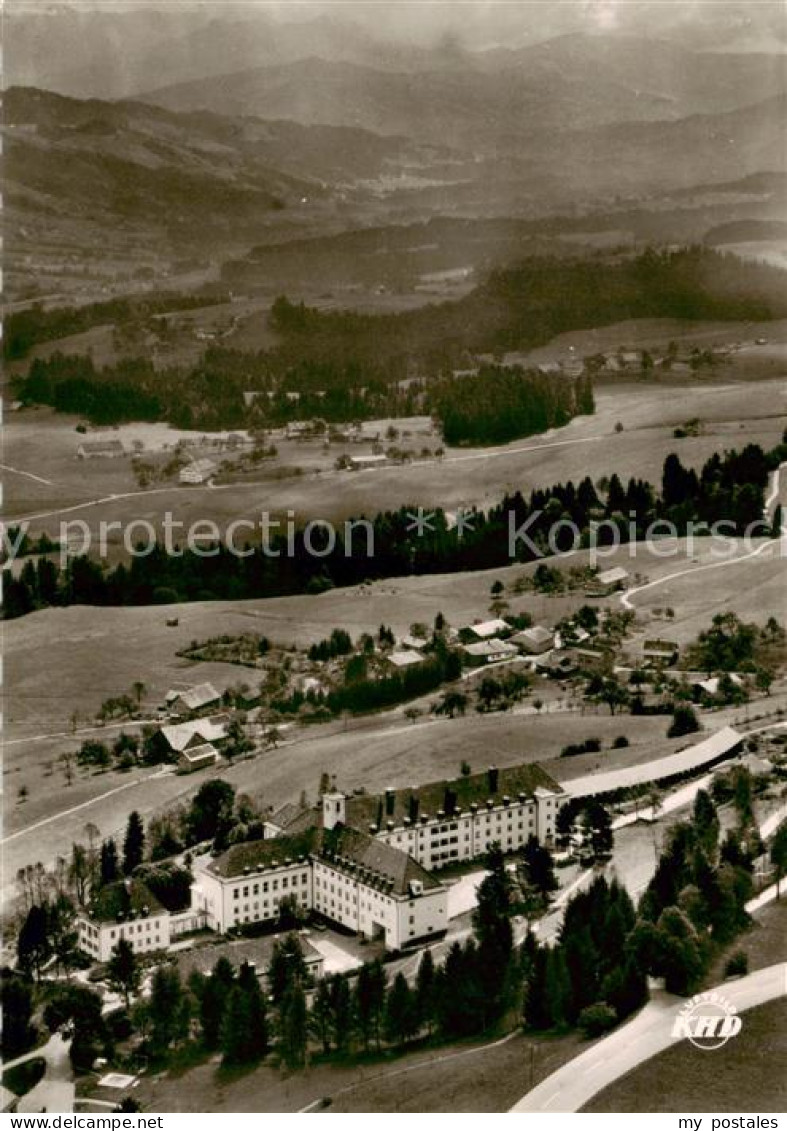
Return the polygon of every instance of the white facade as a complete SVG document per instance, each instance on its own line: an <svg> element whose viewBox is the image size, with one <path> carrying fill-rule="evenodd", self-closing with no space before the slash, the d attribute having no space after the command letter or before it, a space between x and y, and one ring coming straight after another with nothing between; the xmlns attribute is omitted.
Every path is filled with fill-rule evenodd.
<svg viewBox="0 0 787 1131"><path fill-rule="evenodd" d="M408 942L446 931L448 924L447 890L442 884L423 890L414 880L405 894L392 891L381 878L372 878L368 880L342 864L319 857L311 857L305 861L277 867L266 866L239 876L223 877L207 868L199 873L198 883L193 890L193 904L205 913L205 926L222 933L244 924L276 920L281 899L293 895L304 909L314 910L344 927L371 939L382 938L389 949L399 949Z"/></svg>
<svg viewBox="0 0 787 1131"><path fill-rule="evenodd" d="M127 939L137 955L167 949L171 942L170 917L168 911L163 911L145 916L141 915L128 921L98 921L91 919L87 913L80 913L77 917L77 924L79 947L98 962L107 962L120 939Z"/></svg>
<svg viewBox="0 0 787 1131"><path fill-rule="evenodd" d="M445 931L448 926L447 890L443 885L420 891L417 881L413 881L407 894L399 894L363 880L356 874L330 861L319 859L314 861L314 909L326 917L370 939L383 938L388 949L398 950L408 943Z"/></svg>
<svg viewBox="0 0 787 1131"><path fill-rule="evenodd" d="M310 909L312 905L312 862L308 859L274 866L262 866L257 870L250 869L239 875L228 877L219 875L208 866L199 872L197 885L192 889L192 903L205 913L206 926L223 934L233 927L277 919L281 900L286 897L293 897L302 908Z"/></svg>
<svg viewBox="0 0 787 1131"><path fill-rule="evenodd" d="M391 822L374 834L386 843L408 853L426 869L435 870L452 863L471 860L481 856L495 843L500 843L503 852L513 852L523 847L531 836L536 836L540 843L549 843L554 837L556 816L566 796L540 787L532 797L522 794L515 798L476 804L450 815L422 816L413 822L406 818L399 826Z"/></svg>

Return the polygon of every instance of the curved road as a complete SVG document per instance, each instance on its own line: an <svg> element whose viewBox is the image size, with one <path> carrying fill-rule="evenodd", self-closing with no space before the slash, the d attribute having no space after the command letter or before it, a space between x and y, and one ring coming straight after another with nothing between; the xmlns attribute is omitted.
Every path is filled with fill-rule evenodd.
<svg viewBox="0 0 787 1131"><path fill-rule="evenodd" d="M673 1024L687 1000L663 993L657 995L630 1021L549 1076L520 1100L510 1111L553 1113L577 1112L599 1091L640 1064L682 1039L672 1035ZM741 1012L787 994L787 963L780 963L714 988Z"/></svg>
<svg viewBox="0 0 787 1131"><path fill-rule="evenodd" d="M73 1111L75 1092L74 1076L69 1057L69 1052L71 1041L59 1032L54 1034L46 1044L3 1065L4 1071L31 1060L41 1058L46 1061L46 1070L41 1080L27 1093L21 1097L17 1109L19 1113L34 1113L38 1112L57 1113L67 1113Z"/></svg>
<svg viewBox="0 0 787 1131"><path fill-rule="evenodd" d="M698 566L694 568L685 568L641 585L628 589L620 594L619 599L624 608L634 611L635 607L630 598L636 594L656 588L674 579L700 572L722 568L747 561L760 556L771 547L778 548L787 537L787 529L783 524L778 538L768 539L755 549L745 554ZM770 509L779 497L780 489L780 472L787 464L782 464L774 471L770 493L765 501L763 512L765 519L770 513Z"/></svg>

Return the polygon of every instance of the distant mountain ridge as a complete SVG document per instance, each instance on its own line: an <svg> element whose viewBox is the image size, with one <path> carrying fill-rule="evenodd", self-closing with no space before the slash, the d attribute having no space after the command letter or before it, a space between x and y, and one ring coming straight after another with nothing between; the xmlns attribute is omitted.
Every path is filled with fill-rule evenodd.
<svg viewBox="0 0 787 1131"><path fill-rule="evenodd" d="M633 38L572 35L521 50L458 53L451 65L396 71L379 68L373 58L365 62L336 62L317 56L284 63L236 70L224 75L153 89L144 98L173 110L210 109L234 115L254 114L265 117L286 118L307 124L352 125L384 134L401 134L425 141L487 150L514 137L545 130L575 129L635 121L677 120L691 115L726 112L780 95L786 89L784 60L778 57L696 54L672 44Z"/></svg>

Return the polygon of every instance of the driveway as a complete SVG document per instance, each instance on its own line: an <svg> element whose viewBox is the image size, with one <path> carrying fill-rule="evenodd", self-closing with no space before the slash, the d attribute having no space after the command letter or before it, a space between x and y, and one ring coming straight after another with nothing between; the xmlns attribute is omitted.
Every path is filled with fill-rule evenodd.
<svg viewBox="0 0 787 1131"><path fill-rule="evenodd" d="M681 1039L672 1035L673 1024L687 1000L663 993L657 995L631 1020L548 1077L528 1093L512 1108L510 1112L577 1112L598 1092L612 1082ZM724 983L715 989L740 1012L787 994L787 963L780 963L753 973L736 981Z"/></svg>
<svg viewBox="0 0 787 1131"><path fill-rule="evenodd" d="M47 1044L9 1064L4 1065L5 1071L12 1065L42 1056L46 1061L46 1071L43 1077L33 1089L20 1099L17 1109L19 1113L69 1113L73 1111L75 1095L75 1087L69 1055L70 1042L59 1033L55 1033L50 1039Z"/></svg>

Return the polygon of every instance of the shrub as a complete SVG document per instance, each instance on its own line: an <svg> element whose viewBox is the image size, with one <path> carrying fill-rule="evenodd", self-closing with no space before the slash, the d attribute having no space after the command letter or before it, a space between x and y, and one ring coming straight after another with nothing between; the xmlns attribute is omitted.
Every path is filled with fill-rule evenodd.
<svg viewBox="0 0 787 1131"><path fill-rule="evenodd" d="M697 732L700 728L700 724L696 714L692 707L686 704L679 704L674 708L672 722L668 728L667 737L671 738L686 735Z"/></svg>
<svg viewBox="0 0 787 1131"><path fill-rule="evenodd" d="M624 735L620 735L614 740L613 745L613 749L619 749L628 747L630 744L628 738Z"/></svg>
<svg viewBox="0 0 787 1131"><path fill-rule="evenodd" d="M748 954L744 951L740 950L732 954L728 960L725 967L725 977L734 977L748 974L749 964Z"/></svg>
<svg viewBox="0 0 787 1131"><path fill-rule="evenodd" d="M582 1010L578 1019L578 1026L588 1038L599 1036L615 1027L617 1023L617 1016L614 1010L605 1002L600 1002L589 1006Z"/></svg>

